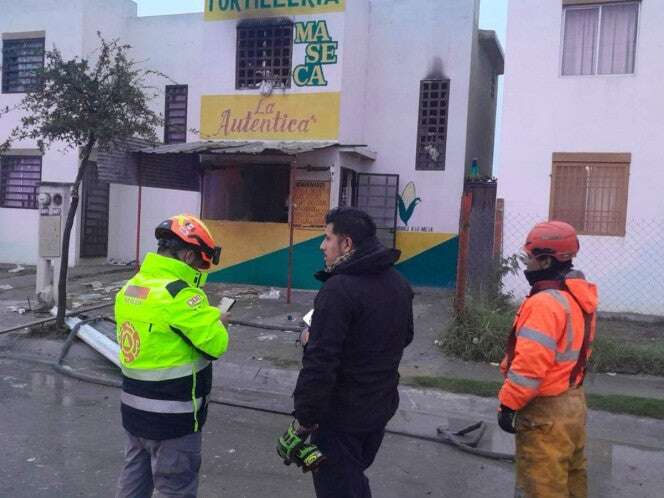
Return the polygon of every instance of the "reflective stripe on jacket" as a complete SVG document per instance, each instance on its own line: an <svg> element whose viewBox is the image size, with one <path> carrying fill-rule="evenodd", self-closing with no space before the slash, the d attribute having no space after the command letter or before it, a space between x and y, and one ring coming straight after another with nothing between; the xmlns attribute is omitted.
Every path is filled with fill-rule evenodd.
<svg viewBox="0 0 664 498"><path fill-rule="evenodd" d="M515 339L512 343L513 351L508 351L501 365L501 369L506 379L499 394L500 403L514 410L522 409L534 396L556 396L582 381L583 372L575 379L569 379L578 360L584 334L584 312L592 316L589 341L586 358L590 356L592 343L595 333L595 314L597 307L597 290L595 285L580 278L570 278L565 281L565 290L547 289L530 296L524 301L518 312L514 323Z"/></svg>
<svg viewBox="0 0 664 498"><path fill-rule="evenodd" d="M200 287L205 281L206 275L175 259L149 252L139 272L116 295L115 311L123 381L122 406L123 425L134 436L157 440L175 438L200 430L206 418L206 397L210 392L212 380L211 360L219 358L227 349L228 334L220 320L220 310L209 305L207 297Z"/></svg>

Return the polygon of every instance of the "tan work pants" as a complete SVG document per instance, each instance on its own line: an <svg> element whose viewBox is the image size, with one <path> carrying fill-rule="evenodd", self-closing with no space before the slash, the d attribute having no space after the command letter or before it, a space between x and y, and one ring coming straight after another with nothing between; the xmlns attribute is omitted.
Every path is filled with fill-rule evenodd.
<svg viewBox="0 0 664 498"><path fill-rule="evenodd" d="M570 389L559 396L534 398L518 415L516 441L516 498L587 498L587 464L584 452L586 437L586 426L587 410L583 387Z"/></svg>

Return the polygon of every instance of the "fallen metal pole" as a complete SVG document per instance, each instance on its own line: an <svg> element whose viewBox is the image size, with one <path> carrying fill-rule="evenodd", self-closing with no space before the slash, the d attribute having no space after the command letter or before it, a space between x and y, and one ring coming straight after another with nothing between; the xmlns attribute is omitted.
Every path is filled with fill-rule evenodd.
<svg viewBox="0 0 664 498"><path fill-rule="evenodd" d="M87 344L104 357L118 367L120 367L119 355L120 349L118 344L97 330L92 325L94 322L102 320L104 318L85 320L75 317L65 319L65 323L70 327L72 334L76 334L77 337ZM62 355L59 364L64 360L64 355Z"/></svg>
<svg viewBox="0 0 664 498"><path fill-rule="evenodd" d="M0 335L1 335L19 330L45 324L56 321L56 317L52 316L51 317L19 325L6 329L0 330ZM74 310L70 311L65 314L65 317L69 317L82 314L101 309L114 305L113 301L105 304L82 309Z"/></svg>

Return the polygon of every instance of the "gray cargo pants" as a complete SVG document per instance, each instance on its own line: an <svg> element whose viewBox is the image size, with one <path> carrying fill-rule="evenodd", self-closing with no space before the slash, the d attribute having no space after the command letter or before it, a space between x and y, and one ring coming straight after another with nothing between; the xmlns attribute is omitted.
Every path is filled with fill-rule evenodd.
<svg viewBox="0 0 664 498"><path fill-rule="evenodd" d="M198 475L201 464L201 457L202 435L198 432L178 438L159 441L139 438L127 433L128 440L125 452L125 463L118 484L117 498L151 498L156 488L156 497L181 498L193 498L197 497Z"/></svg>

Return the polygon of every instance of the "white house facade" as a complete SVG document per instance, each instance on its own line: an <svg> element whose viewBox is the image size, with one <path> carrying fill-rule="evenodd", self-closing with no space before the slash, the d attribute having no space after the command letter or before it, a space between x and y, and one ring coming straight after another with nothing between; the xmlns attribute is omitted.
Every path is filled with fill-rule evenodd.
<svg viewBox="0 0 664 498"><path fill-rule="evenodd" d="M30 85L29 74L44 50L56 45L66 57L93 57L98 31L106 38L118 38L132 46L132 57L169 77L150 80L164 95L151 103L165 117L164 146L132 148L126 156L98 153L97 174L88 181L89 203L83 203L72 240L71 263L90 256L130 261L154 249L153 228L162 219L182 211L200 214L211 226L225 250L212 280L284 285L284 267L289 246L294 254L296 287L315 286L309 274L320 262L319 249L323 212L336 205L354 205L368 210L378 222L383 240L403 250L399 267L416 285L453 286L455 281L459 203L470 161L477 159L482 175L491 176L496 100L496 78L502 73L503 55L494 33L478 29L479 0L320 0L204 1L205 13L137 18L135 5L131 0L2 1L3 85L0 106L16 104ZM34 190L39 182L71 182L75 176L77 152L51 147L42 157L32 144L16 144L3 158L0 188L0 262L33 263L37 257L39 212ZM4 137L19 119L11 114L0 119L0 137ZM289 225L289 203L295 207Z"/></svg>
<svg viewBox="0 0 664 498"><path fill-rule="evenodd" d="M576 265L599 284L602 311L664 314L664 269L658 262L664 255L664 197L660 194L664 184L664 170L659 166L661 138L664 134L664 100L660 97L659 80L664 72L663 45L664 4L656 1L570 0L542 2L511 0L509 4L507 42L510 52L506 67L499 195L505 199L505 233L505 254L517 252L529 227L535 222L547 219L561 219L574 225L581 235L581 251ZM517 277L508 281L509 286L521 294L525 289Z"/></svg>

